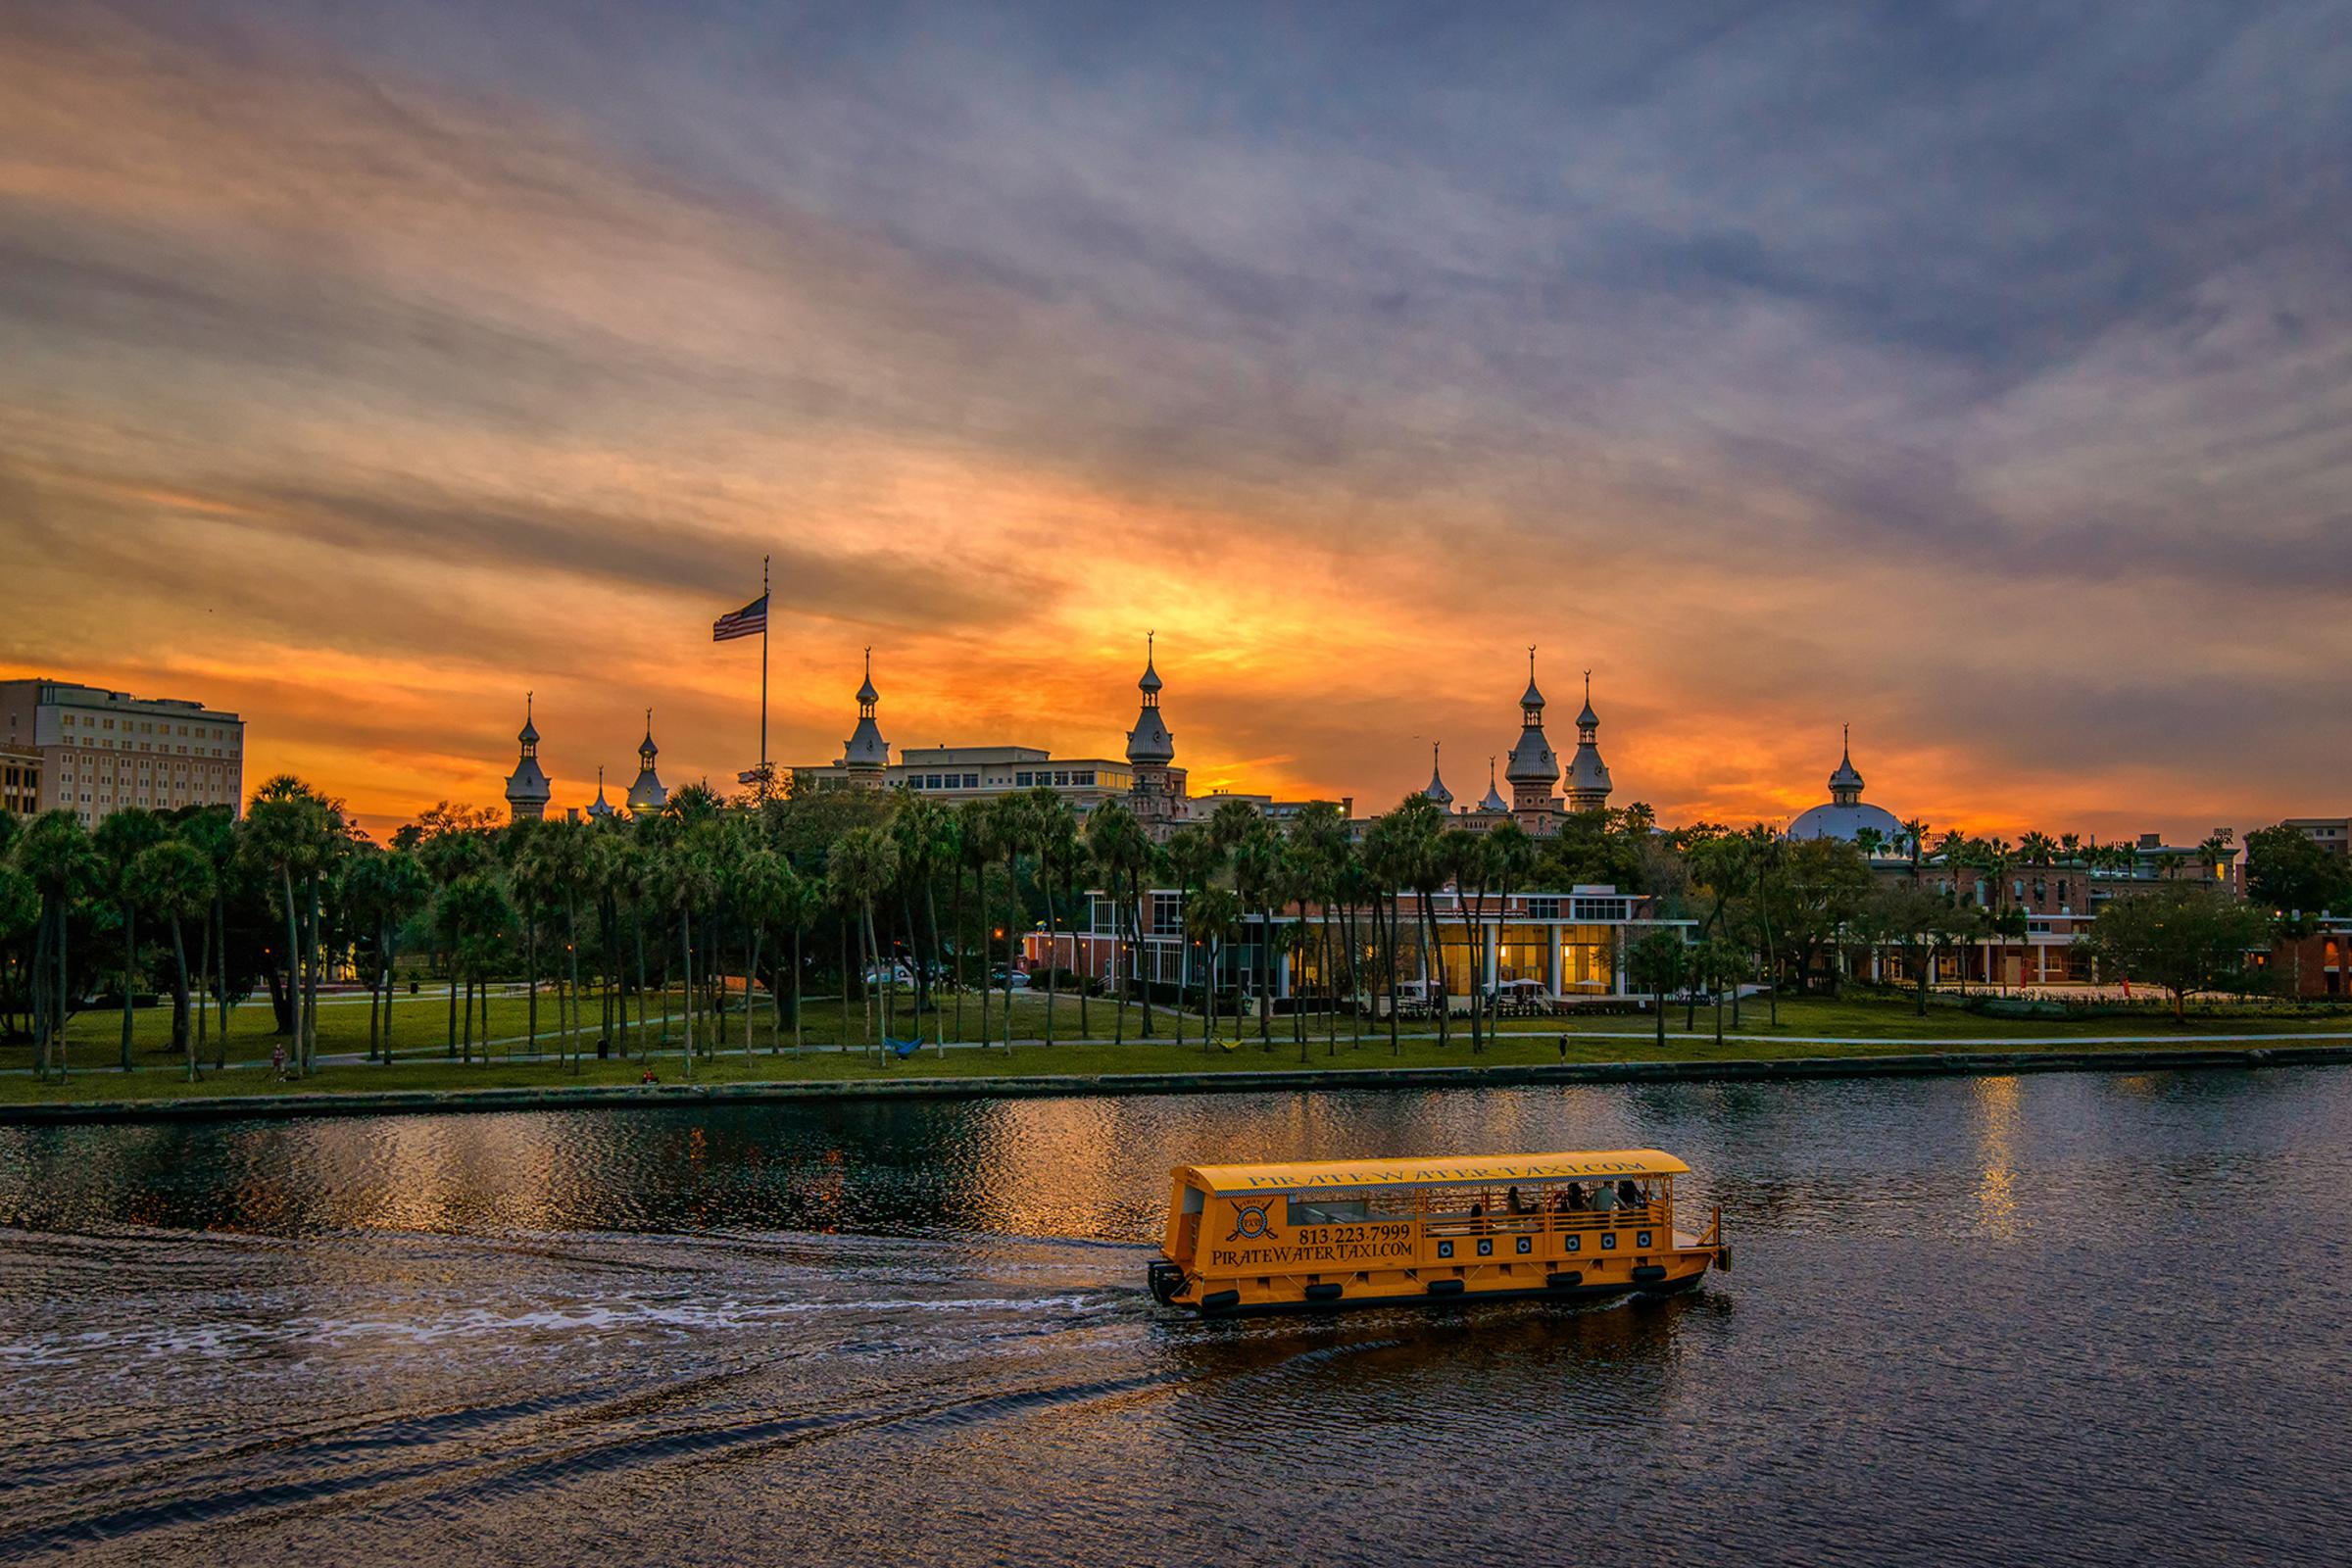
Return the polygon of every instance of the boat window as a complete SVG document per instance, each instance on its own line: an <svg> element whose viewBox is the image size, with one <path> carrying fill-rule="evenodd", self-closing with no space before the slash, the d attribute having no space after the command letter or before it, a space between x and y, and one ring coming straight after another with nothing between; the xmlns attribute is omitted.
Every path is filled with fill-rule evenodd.
<svg viewBox="0 0 2352 1568"><path fill-rule="evenodd" d="M1381 1189L1368 1192L1320 1192L1293 1195L1289 1202L1292 1225L1353 1224L1411 1218L1413 1195L1409 1189Z"/></svg>

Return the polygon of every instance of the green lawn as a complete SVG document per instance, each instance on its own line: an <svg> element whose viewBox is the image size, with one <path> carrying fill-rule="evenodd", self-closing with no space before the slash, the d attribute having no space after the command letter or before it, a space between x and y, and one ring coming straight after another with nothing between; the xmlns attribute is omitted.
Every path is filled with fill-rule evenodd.
<svg viewBox="0 0 2352 1568"><path fill-rule="evenodd" d="M541 998L542 1056L521 1041L527 1008L521 998L495 997L489 1006L489 1047L470 1064L446 1058L447 998L428 991L396 1004L395 1062L328 1061L308 1081L280 1085L264 1066L212 1071L190 1086L169 1049L167 1008L134 1013L134 1070L118 1068L119 1013L83 1013L72 1022L70 1080L41 1084L28 1073L29 1048L0 1048L1 1102L270 1093L514 1087L635 1082L648 1062L633 1053L653 1045L652 1065L665 1083L686 1080L678 1021L662 1044L657 1000L629 1059L587 1056L574 1066L554 1059L557 1010L552 993ZM1079 1008L1067 999L1055 1008L1057 1045L1042 1045L1045 999L1022 997L1015 1005L1016 1049L927 1049L914 1060L885 1064L866 1052L830 1050L842 1037L839 1000L808 1003L803 1023L809 1054L794 1056L787 1027L780 1054L767 1051L764 1007L756 1009L755 1053L743 1055L740 1014L729 1016L727 1049L697 1060L692 1077L699 1082L833 1081L871 1077L1266 1069L1299 1063L1300 1052L1278 1018L1271 1051L1258 1047L1253 1020L1244 1019L1239 1049L1201 1051L1197 1018L1184 1018L1185 1044L1167 1038L1175 1021L1158 1010L1159 1039L1137 1040L1141 1011L1129 1008L1127 1044L1110 1045L1111 1004L1089 1003L1097 1040L1075 1045ZM1939 1002L1921 1019L1905 1001L1798 999L1783 1003L1777 1030L1761 1005L1743 1006L1740 1038L1714 1044L1712 1013L1701 1010L1696 1033L1684 1033L1679 1011L1670 1015L1665 1057L1693 1060L1881 1054L1917 1049L1924 1040L1989 1049L2034 1049L2034 1041L2095 1047L2102 1041L2221 1035L2279 1036L2352 1029L2352 1007L2275 1017L2194 1012L2185 1028L2159 1014L2083 1020L1987 1018ZM1342 1030L1335 1053L1319 1034L1306 1047L1307 1065L1340 1068L1648 1059L1661 1055L1645 1017L1619 1015L1556 1020L1507 1020L1483 1054L1472 1055L1466 1025L1457 1019L1452 1045L1441 1047L1422 1023L1392 1053L1384 1030L1368 1026L1360 1049ZM365 1052L368 1011L364 1001L320 1007L321 1054ZM266 1002L235 1010L229 1061L266 1062L276 1040ZM966 1033L978 1033L977 998L966 998ZM937 1024L926 1018L925 1038L937 1040ZM1221 1041L1233 1033L1228 1019L1215 1031Z"/></svg>

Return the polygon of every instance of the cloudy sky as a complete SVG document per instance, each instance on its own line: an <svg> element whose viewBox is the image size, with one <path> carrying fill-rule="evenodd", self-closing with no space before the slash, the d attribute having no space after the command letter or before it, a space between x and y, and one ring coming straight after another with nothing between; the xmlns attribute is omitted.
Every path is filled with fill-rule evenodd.
<svg viewBox="0 0 2352 1568"><path fill-rule="evenodd" d="M300 770L380 824L443 798L495 802L528 687L562 806L627 774L649 704L670 780L730 777L757 755L758 644L710 645L708 627L775 568L772 752L787 763L838 756L867 645L894 744L1018 742L1114 756L1133 714L1145 629L1157 628L1168 719L1195 783L1391 801L1426 778L1431 739L1466 796L1512 738L1529 643L1562 720L1589 666L1618 791L1671 820L1776 818L1819 799L1847 720L1873 800L1944 825L2179 835L2352 807L2352 7L2340 5L1008 6L761 3L0 5L0 674L49 673L235 709L250 720L250 772Z"/></svg>

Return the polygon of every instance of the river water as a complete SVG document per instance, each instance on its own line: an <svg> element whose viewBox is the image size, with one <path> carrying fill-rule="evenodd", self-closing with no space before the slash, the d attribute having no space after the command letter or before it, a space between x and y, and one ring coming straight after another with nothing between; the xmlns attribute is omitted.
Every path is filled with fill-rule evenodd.
<svg viewBox="0 0 2352 1568"><path fill-rule="evenodd" d="M2352 1177L2352 1070L2292 1068L2170 1074L552 1112L211 1125L0 1129L0 1557L134 1563L927 1563L1656 1561L2098 1563L2352 1560L2352 1396L2342 1273ZM1199 1323L1157 1310L1141 1288L1171 1164L1191 1160L1662 1146L1695 1166L1684 1201L1724 1205L1738 1268L1686 1298L1573 1308L1536 1303Z"/></svg>

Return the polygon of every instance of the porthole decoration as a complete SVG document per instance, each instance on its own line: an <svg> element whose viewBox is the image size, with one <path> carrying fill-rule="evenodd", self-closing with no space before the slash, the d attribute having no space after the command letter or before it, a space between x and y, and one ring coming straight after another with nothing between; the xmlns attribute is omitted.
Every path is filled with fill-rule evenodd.
<svg viewBox="0 0 2352 1568"><path fill-rule="evenodd" d="M1565 1237L1565 1250L1571 1253L1581 1252L1582 1236L1572 1235Z"/></svg>
<svg viewBox="0 0 2352 1568"><path fill-rule="evenodd" d="M1482 1238L1477 1241L1477 1253L1481 1256L1491 1256L1493 1252L1493 1242L1491 1238Z"/></svg>
<svg viewBox="0 0 2352 1568"><path fill-rule="evenodd" d="M1438 1255L1442 1258L1451 1258L1454 1254L1454 1243L1448 1239L1438 1244Z"/></svg>
<svg viewBox="0 0 2352 1568"><path fill-rule="evenodd" d="M1523 1236L1516 1239L1516 1251L1520 1254L1528 1254L1532 1252L1532 1238Z"/></svg>
<svg viewBox="0 0 2352 1568"><path fill-rule="evenodd" d="M1643 1230L1637 1233L1637 1241L1640 1248L1645 1250L1650 1249L1652 1245L1652 1232L1648 1230Z"/></svg>
<svg viewBox="0 0 2352 1568"><path fill-rule="evenodd" d="M1602 1233L1601 1242L1602 1250L1612 1250L1616 1249L1617 1237L1613 1232Z"/></svg>

